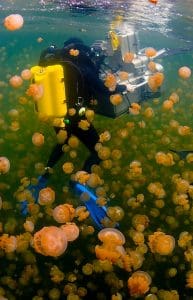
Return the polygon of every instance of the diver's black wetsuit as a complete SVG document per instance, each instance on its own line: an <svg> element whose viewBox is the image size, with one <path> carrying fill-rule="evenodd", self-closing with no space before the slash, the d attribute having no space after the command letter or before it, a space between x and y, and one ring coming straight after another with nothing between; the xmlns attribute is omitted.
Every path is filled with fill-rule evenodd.
<svg viewBox="0 0 193 300"><path fill-rule="evenodd" d="M53 47L51 47L42 52L39 63L40 66L46 66L56 64L60 64L64 66L64 82L67 82L65 88L67 99L71 99L68 103L68 108L76 108L76 104L78 97L82 98L84 102L84 106L89 106L90 100L95 98L97 94L108 96L112 94L104 85L99 76L100 61L95 63L91 58L92 54L89 47L83 44L81 40L73 38L64 43L64 48L60 49ZM95 149L95 145L99 140L99 136L93 125L91 123L88 130L84 130L79 127L78 124L81 119L85 119L85 116L79 116L77 111L76 116L70 117L68 114L65 118L69 119L69 124L66 124L65 129L67 132L67 140L65 141L66 145L70 136L73 135L77 136L89 150L90 154L86 160L82 169L83 170L90 173L92 164L100 164L100 159ZM63 144L57 144L54 148L48 160L47 167L53 167L61 157L63 154ZM70 49L75 49L79 50L79 56L73 56L69 54ZM118 93L122 92L127 88L124 86L117 86L116 90L112 93ZM61 128L54 127L57 134Z"/></svg>

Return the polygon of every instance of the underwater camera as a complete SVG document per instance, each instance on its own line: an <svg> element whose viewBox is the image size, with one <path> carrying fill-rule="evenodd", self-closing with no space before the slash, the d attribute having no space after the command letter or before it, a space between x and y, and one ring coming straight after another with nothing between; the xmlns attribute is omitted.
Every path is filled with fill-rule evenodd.
<svg viewBox="0 0 193 300"><path fill-rule="evenodd" d="M123 98L121 103L117 105L113 105L108 97L105 98L104 95L98 95L98 105L96 111L99 114L110 117L115 118L129 111L129 108L133 102L140 103L151 98L159 97L161 93L161 88L159 87L155 93L150 88L148 84L149 77L154 73L148 69L148 63L158 57L165 52L165 48L156 52L156 55L150 58L145 55L145 48L140 50L138 35L134 28L124 23L113 31L109 31L108 36L106 40L96 40L91 47L91 51L94 53L99 62L103 61L100 66L99 72L101 80L105 80L106 75L109 73L115 74L118 85L127 85L127 92L123 93L122 98ZM134 57L131 62L125 62L124 58L127 53L133 53ZM124 80L120 80L119 73L124 72L128 73L128 79ZM156 71L159 72L163 72L163 67L160 63L155 63Z"/></svg>
<svg viewBox="0 0 193 300"><path fill-rule="evenodd" d="M103 89L97 89L94 93L93 97L98 101L95 107L95 112L108 117L115 118L129 112L129 107L134 103L140 103L151 98L156 98L160 96L161 92L161 85L151 90L149 82L154 74L158 73L163 75L163 65L153 61L167 50L163 49L156 51L153 55L148 56L145 48L140 50L138 35L134 28L124 22L109 32L106 40L96 40L90 47L83 44L81 40L77 39L70 39L70 43L62 49L52 46L42 52L39 65L31 68L32 75L32 88L37 89L41 89L38 96L35 107L36 112L47 117L63 119L66 115L68 110L69 99L85 98L86 91L82 73L76 58L76 53L69 54L69 51L78 45L82 49L81 56L82 62L91 60L94 62L96 75L99 76L101 82L112 91L112 94L117 94L121 100L115 106L109 93L104 93ZM109 75L113 76L115 90L110 88L106 85L106 79ZM147 67L151 61L155 65L152 71ZM62 120L61 124L64 125Z"/></svg>

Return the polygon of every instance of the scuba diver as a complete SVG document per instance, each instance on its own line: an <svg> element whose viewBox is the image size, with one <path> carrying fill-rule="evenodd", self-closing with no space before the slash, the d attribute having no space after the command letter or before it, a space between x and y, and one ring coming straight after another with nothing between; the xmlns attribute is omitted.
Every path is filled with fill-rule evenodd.
<svg viewBox="0 0 193 300"><path fill-rule="evenodd" d="M46 67L50 66L61 65L63 69L63 83L65 86L65 90L67 106L67 112L65 116L63 116L63 125L54 127L56 134L61 130L65 130L67 133L67 138L63 144L56 144L50 155L43 175L39 176L37 185L30 185L26 188L32 193L36 203L38 200L38 196L41 189L46 187L47 181L50 175L50 171L63 155L64 154L63 149L64 144L67 144L71 135L75 136L86 146L90 153L81 170L91 174L91 165L98 165L101 161L95 148L96 143L99 141L99 134L91 123L88 129L84 130L78 126L81 120L86 120L85 112L87 107L90 107L90 101L97 98L97 95L103 95L106 97L116 93L122 93L126 91L127 87L123 85L117 85L115 90L112 92L107 88L99 77L99 69L105 58L103 55L99 56L92 52L90 47L86 46L79 38L71 38L65 42L63 48L58 48L53 45L48 48L41 53L39 63L39 67ZM105 206L98 206L96 202L97 198L94 193L85 186L75 181L71 181L70 184L74 191L78 194L85 192L89 195L90 199L84 203L89 211L91 217L98 228L104 228L101 222L107 215ZM24 216L28 213L27 201L23 201L22 204L21 211ZM72 107L76 111L74 115L69 114L69 111ZM72 55L71 53L72 49L78 53L78 55ZM52 94L52 103L53 101L53 92Z"/></svg>

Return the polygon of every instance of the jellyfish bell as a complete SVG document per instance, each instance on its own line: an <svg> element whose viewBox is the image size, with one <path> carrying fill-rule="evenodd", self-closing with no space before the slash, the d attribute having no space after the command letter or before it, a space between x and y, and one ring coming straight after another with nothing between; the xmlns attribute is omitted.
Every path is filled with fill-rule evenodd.
<svg viewBox="0 0 193 300"><path fill-rule="evenodd" d="M157 52L154 48L150 47L145 50L145 55L148 57L152 57L156 55L157 53Z"/></svg>
<svg viewBox="0 0 193 300"><path fill-rule="evenodd" d="M24 21L22 16L19 14L12 14L8 16L4 19L4 26L7 30L12 31L20 29L23 25Z"/></svg>
<svg viewBox="0 0 193 300"><path fill-rule="evenodd" d="M26 92L26 95L30 96L35 100L33 101L38 101L43 95L44 94L44 90L43 86L44 85L34 83L30 84L30 85Z"/></svg>
<svg viewBox="0 0 193 300"><path fill-rule="evenodd" d="M127 54L126 52L123 58L123 61L126 63L131 63L134 58L135 58L135 54L131 52L127 52Z"/></svg>
<svg viewBox="0 0 193 300"><path fill-rule="evenodd" d="M38 146L36 147L41 147L44 143L44 135L38 132L35 132L32 136L32 141L33 145Z"/></svg>
<svg viewBox="0 0 193 300"><path fill-rule="evenodd" d="M62 225L60 228L64 231L66 235L67 241L71 242L78 238L79 234L80 231L78 226L74 223L69 223Z"/></svg>
<svg viewBox="0 0 193 300"><path fill-rule="evenodd" d="M10 168L10 162L7 157L5 157L1 156L0 159L0 175L3 174L5 174L9 172Z"/></svg>
<svg viewBox="0 0 193 300"><path fill-rule="evenodd" d="M102 229L98 234L98 239L104 243L112 243L117 245L123 245L125 242L125 238L121 231L117 230L119 229L111 228L104 228L106 229Z"/></svg>
<svg viewBox="0 0 193 300"><path fill-rule="evenodd" d="M136 271L129 277L128 282L128 286L131 296L137 297L143 295L149 290L151 282L152 281L150 276L147 272L141 271Z"/></svg>
<svg viewBox="0 0 193 300"><path fill-rule="evenodd" d="M72 221L75 215L75 210L72 205L66 203L64 204L63 204L56 206L53 210L52 214L55 221L59 223L64 223Z"/></svg>
<svg viewBox="0 0 193 300"><path fill-rule="evenodd" d="M30 80L32 76L32 75L31 71L29 69L25 69L21 72L21 76L23 80Z"/></svg>
<svg viewBox="0 0 193 300"><path fill-rule="evenodd" d="M38 202L41 205L48 205L52 204L55 200L55 191L49 187L48 187L41 189L39 193Z"/></svg>
<svg viewBox="0 0 193 300"><path fill-rule="evenodd" d="M170 255L173 251L175 247L175 241L174 237L170 235L166 235L166 234L160 231L156 231L158 232L154 232L151 236L150 234L148 238L149 239L149 243L148 244L150 248L152 253L157 253L161 255Z"/></svg>
<svg viewBox="0 0 193 300"><path fill-rule="evenodd" d="M48 256L58 257L64 253L66 249L68 244L65 232L62 229L55 226L51 226L47 227L44 227L39 231L34 234L33 240L33 244L35 251L43 255Z"/></svg>
<svg viewBox="0 0 193 300"><path fill-rule="evenodd" d="M64 173L69 174L71 174L73 172L74 168L74 167L73 163L69 162L65 162L62 167L62 168L64 172Z"/></svg>
<svg viewBox="0 0 193 300"><path fill-rule="evenodd" d="M18 88L23 84L23 80L20 76L16 75L15 75L11 77L9 81L9 84L14 88Z"/></svg>
<svg viewBox="0 0 193 300"><path fill-rule="evenodd" d="M183 79L188 79L191 75L191 69L189 67L185 66L184 66L180 68L179 67L178 73L179 77L181 77Z"/></svg>
<svg viewBox="0 0 193 300"><path fill-rule="evenodd" d="M107 210L107 214L110 218L112 220L116 222L118 222L123 219L124 215L124 210L119 206L110 206L112 207L108 207Z"/></svg>
<svg viewBox="0 0 193 300"><path fill-rule="evenodd" d="M16 109L12 109L8 111L8 113L9 117L13 118L13 119L18 117L19 115L19 111Z"/></svg>
<svg viewBox="0 0 193 300"><path fill-rule="evenodd" d="M110 98L110 102L115 106L121 104L123 100L123 98L121 94L113 94L115 95L111 95Z"/></svg>
<svg viewBox="0 0 193 300"><path fill-rule="evenodd" d="M34 230L34 223L32 221L28 220L26 220L26 221L23 225L25 230L28 232L33 232Z"/></svg>

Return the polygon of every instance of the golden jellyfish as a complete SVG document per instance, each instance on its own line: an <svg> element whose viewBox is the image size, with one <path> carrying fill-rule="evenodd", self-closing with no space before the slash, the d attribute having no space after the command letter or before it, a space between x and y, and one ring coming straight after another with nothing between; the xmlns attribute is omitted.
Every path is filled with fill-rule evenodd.
<svg viewBox="0 0 193 300"><path fill-rule="evenodd" d="M21 77L17 75L15 75L11 77L9 81L9 84L14 88L19 88L23 83L23 81Z"/></svg>
<svg viewBox="0 0 193 300"><path fill-rule="evenodd" d="M156 70L156 63L152 61L151 60L148 64L148 68L151 72L155 72Z"/></svg>
<svg viewBox="0 0 193 300"><path fill-rule="evenodd" d="M125 251L123 247L122 246L118 246L107 244L109 245L100 245L102 246L96 245L95 248L95 253L97 258L101 260L108 260L114 263L119 260L119 258L125 255Z"/></svg>
<svg viewBox="0 0 193 300"><path fill-rule="evenodd" d="M157 253L161 255L170 255L173 251L175 247L175 241L174 237L170 235L166 235L166 234L160 231L156 231L158 232L154 232L151 236L150 234L148 238L149 239L149 243L148 244L150 248L152 253Z"/></svg>
<svg viewBox="0 0 193 300"><path fill-rule="evenodd" d="M74 108L69 108L68 111L69 116L74 116L76 113L76 109Z"/></svg>
<svg viewBox="0 0 193 300"><path fill-rule="evenodd" d="M177 93L173 92L169 97L169 101L170 99L174 104L179 102L179 95Z"/></svg>
<svg viewBox="0 0 193 300"><path fill-rule="evenodd" d="M106 130L105 132L104 130L104 132L100 134L99 142L103 143L104 142L109 141L111 138L111 133L110 132Z"/></svg>
<svg viewBox="0 0 193 300"><path fill-rule="evenodd" d="M149 291L151 282L152 282L150 275L146 272L142 271L135 271L128 280L128 285L129 291L131 296L138 297L142 296L147 292Z"/></svg>
<svg viewBox="0 0 193 300"><path fill-rule="evenodd" d="M90 176L90 174L85 171L79 171L77 172L76 172L73 178L73 180L77 181L82 184L85 184L88 180Z"/></svg>
<svg viewBox="0 0 193 300"><path fill-rule="evenodd" d="M7 253L14 252L16 250L17 246L17 239L16 237L11 235L10 237L8 234L2 234L4 235L0 236L0 249L1 249Z"/></svg>
<svg viewBox="0 0 193 300"><path fill-rule="evenodd" d="M157 72L155 73L149 77L148 81L148 85L152 91L157 91L158 88L163 84L164 78L164 74L160 72Z"/></svg>
<svg viewBox="0 0 193 300"><path fill-rule="evenodd" d="M180 126L179 125L178 121L171 119L173 120L170 120L169 124L170 128L175 129L176 129Z"/></svg>
<svg viewBox="0 0 193 300"><path fill-rule="evenodd" d="M193 271L191 270L192 271L188 271L186 275L186 287L189 288L193 289Z"/></svg>
<svg viewBox="0 0 193 300"><path fill-rule="evenodd" d="M132 220L132 224L137 231L141 231L141 232L145 230L148 226L149 224L149 220L148 216L144 215L137 214L133 216Z"/></svg>
<svg viewBox="0 0 193 300"><path fill-rule="evenodd" d="M64 273L55 265L54 264L51 268L50 272L51 280L55 283L61 283L59 282L63 281L64 277Z"/></svg>
<svg viewBox="0 0 193 300"><path fill-rule="evenodd" d="M105 160L110 158L111 152L110 148L105 146L101 146L103 147L100 147L98 151L98 155L100 159Z"/></svg>
<svg viewBox="0 0 193 300"><path fill-rule="evenodd" d="M87 120L81 119L83 120L79 121L78 126L80 128L83 130L85 130L85 131L89 129L90 125L90 124Z"/></svg>
<svg viewBox="0 0 193 300"><path fill-rule="evenodd" d="M102 183L102 181L99 176L98 174L92 173L91 173L87 181L87 185L92 188L95 188Z"/></svg>
<svg viewBox="0 0 193 300"><path fill-rule="evenodd" d="M110 98L110 102L115 106L121 104L123 100L123 98L121 94L113 94L115 95L111 95Z"/></svg>
<svg viewBox="0 0 193 300"><path fill-rule="evenodd" d="M94 110L88 109L86 109L85 114L86 117L89 122L92 122L94 120L95 114Z"/></svg>
<svg viewBox="0 0 193 300"><path fill-rule="evenodd" d="M186 136L191 134L191 128L188 126L179 126L178 128L178 132L180 136Z"/></svg>
<svg viewBox="0 0 193 300"><path fill-rule="evenodd" d="M9 127L11 131L18 131L20 129L20 125L18 121L15 121L11 122L11 123L10 127Z"/></svg>
<svg viewBox="0 0 193 300"><path fill-rule="evenodd" d="M78 226L74 223L69 223L62 225L60 228L64 231L66 235L67 241L71 242L77 239L79 235L79 233L80 231Z"/></svg>
<svg viewBox="0 0 193 300"><path fill-rule="evenodd" d="M134 115L138 115L140 113L141 107L138 103L133 102L131 105L130 109L129 107L129 112Z"/></svg>
<svg viewBox="0 0 193 300"><path fill-rule="evenodd" d="M37 40L38 44L39 43L43 42L43 38L42 37L38 37Z"/></svg>
<svg viewBox="0 0 193 300"><path fill-rule="evenodd" d="M23 25L24 21L22 16L19 14L12 14L8 16L4 19L4 26L7 30L12 31L20 29Z"/></svg>
<svg viewBox="0 0 193 300"><path fill-rule="evenodd" d="M185 231L183 232L181 232L179 236L178 242L178 246L182 248L185 248L191 245L191 242L193 238L191 234L189 232Z"/></svg>
<svg viewBox="0 0 193 300"><path fill-rule="evenodd" d="M53 217L56 222L61 223L71 222L75 215L75 210L72 205L65 203L66 204L61 204L55 207L52 212Z"/></svg>
<svg viewBox="0 0 193 300"><path fill-rule="evenodd" d="M122 155L122 151L118 149L113 149L111 153L111 156L113 160L117 160L121 159Z"/></svg>
<svg viewBox="0 0 193 300"><path fill-rule="evenodd" d="M69 54L72 56L76 56L75 57L79 55L79 50L77 49L73 49L73 48L69 50Z"/></svg>
<svg viewBox="0 0 193 300"><path fill-rule="evenodd" d="M129 75L128 72L122 71L121 70L118 74L120 80L123 81L128 80Z"/></svg>
<svg viewBox="0 0 193 300"><path fill-rule="evenodd" d="M9 117L14 118L12 119L18 118L19 114L18 110L16 109L12 109L8 111L8 113Z"/></svg>
<svg viewBox="0 0 193 300"><path fill-rule="evenodd" d="M39 231L34 234L33 240L33 244L35 251L43 255L48 256L58 257L64 253L67 247L67 240L66 235L62 229L55 226L51 226L47 227L44 227Z"/></svg>
<svg viewBox="0 0 193 300"><path fill-rule="evenodd" d="M5 174L9 172L10 168L10 162L8 158L3 156L1 156L0 159L0 175L3 174Z"/></svg>
<svg viewBox="0 0 193 300"><path fill-rule="evenodd" d="M74 168L74 167L73 163L69 162L67 162L63 164L62 168L64 172L64 173L69 174L71 174L73 172Z"/></svg>
<svg viewBox="0 0 193 300"><path fill-rule="evenodd" d="M48 187L41 189L39 193L38 202L41 205L48 205L52 204L55 200L55 191L49 187Z"/></svg>
<svg viewBox="0 0 193 300"><path fill-rule="evenodd" d="M126 63L131 63L135 56L135 54L131 52L127 52L127 54L126 52L123 58L123 61Z"/></svg>
<svg viewBox="0 0 193 300"><path fill-rule="evenodd" d="M189 153L186 157L187 164L188 163L193 163L193 153Z"/></svg>
<svg viewBox="0 0 193 300"><path fill-rule="evenodd" d="M57 140L59 144L63 144L66 140L68 136L67 131L62 129L63 130L59 130L59 132L57 134Z"/></svg>
<svg viewBox="0 0 193 300"><path fill-rule="evenodd" d="M38 100L43 96L44 90L42 85L34 83L33 83L29 85L29 87L26 92L26 95L31 97L36 101Z"/></svg>
<svg viewBox="0 0 193 300"><path fill-rule="evenodd" d="M113 244L118 246L119 245L123 245L125 242L125 238L122 232L117 229L113 228L107 228L100 230L100 232L98 233L98 237L101 242L108 244Z"/></svg>
<svg viewBox="0 0 193 300"><path fill-rule="evenodd" d="M159 151L161 152L157 152L155 156L156 162L158 164L166 166L171 166L175 164L173 159L173 155L170 153L168 153L164 154L166 153Z"/></svg>
<svg viewBox="0 0 193 300"><path fill-rule="evenodd" d="M121 207L117 206L110 206L112 207L108 207L107 210L107 214L112 221L118 222L122 220L124 216L124 211Z"/></svg>
<svg viewBox="0 0 193 300"><path fill-rule="evenodd" d="M75 136L71 136L68 140L68 145L72 148L77 148L79 145L79 139Z"/></svg>
<svg viewBox="0 0 193 300"><path fill-rule="evenodd" d="M32 76L32 75L31 71L29 69L25 69L21 72L21 76L23 80L30 80Z"/></svg>
<svg viewBox="0 0 193 300"><path fill-rule="evenodd" d="M172 110L173 108L174 102L170 100L165 100L162 105L163 109L166 110Z"/></svg>
<svg viewBox="0 0 193 300"><path fill-rule="evenodd" d="M148 48L146 48L145 53L146 56L149 57L154 57L157 53L157 52L154 48L150 47Z"/></svg>
<svg viewBox="0 0 193 300"><path fill-rule="evenodd" d="M154 116L154 110L150 107L149 107L145 109L144 113L143 113L145 117L150 118Z"/></svg>
<svg viewBox="0 0 193 300"><path fill-rule="evenodd" d="M189 67L185 66L184 66L180 68L179 67L178 74L182 79L188 79L191 75L191 69Z"/></svg>
<svg viewBox="0 0 193 300"><path fill-rule="evenodd" d="M35 132L32 136L32 141L33 145L38 146L36 147L41 147L44 143L44 135L38 132Z"/></svg>
<svg viewBox="0 0 193 300"><path fill-rule="evenodd" d="M114 91L116 87L117 81L115 75L111 73L108 73L106 76L104 83L104 84L109 90Z"/></svg>
<svg viewBox="0 0 193 300"><path fill-rule="evenodd" d="M34 230L34 223L32 221L28 220L26 220L24 224L23 223L24 229L28 232L33 232Z"/></svg>

